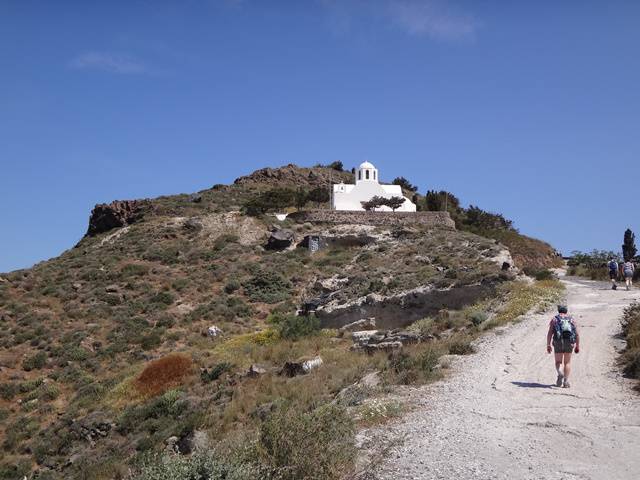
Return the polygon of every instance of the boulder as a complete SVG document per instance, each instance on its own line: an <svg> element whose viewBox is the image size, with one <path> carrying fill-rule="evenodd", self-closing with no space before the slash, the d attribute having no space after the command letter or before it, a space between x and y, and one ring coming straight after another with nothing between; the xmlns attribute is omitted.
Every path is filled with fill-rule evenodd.
<svg viewBox="0 0 640 480"><path fill-rule="evenodd" d="M70 427L70 430L77 438L86 440L93 446L97 440L108 436L114 426L114 425L104 412L96 411L79 420L74 420Z"/></svg>
<svg viewBox="0 0 640 480"><path fill-rule="evenodd" d="M314 357L314 358L307 360L303 362L302 367L305 373L307 373L312 370L317 368L323 364L323 359L319 356Z"/></svg>
<svg viewBox="0 0 640 480"><path fill-rule="evenodd" d="M255 410L251 412L251 416L260 420L265 421L276 408L276 404L273 402L267 402L269 403L264 403L256 407Z"/></svg>
<svg viewBox="0 0 640 480"><path fill-rule="evenodd" d="M289 377L294 377L300 375L306 374L322 365L323 361L321 357L317 356L312 358L306 359L300 359L296 361L286 362L280 372L280 374Z"/></svg>
<svg viewBox="0 0 640 480"><path fill-rule="evenodd" d="M175 442L175 452L184 455L188 455L196 451L203 451L208 449L209 445L209 440L205 431L196 430L185 435L184 435Z"/></svg>
<svg viewBox="0 0 640 480"><path fill-rule="evenodd" d="M247 373L247 376L252 377L254 378L264 374L267 373L267 369L261 366L256 364L252 364L249 369Z"/></svg>
<svg viewBox="0 0 640 480"><path fill-rule="evenodd" d="M322 280L318 282L320 288L326 292L332 292L341 288L349 282L349 277L343 277L341 278L336 275L330 278Z"/></svg>
<svg viewBox="0 0 640 480"><path fill-rule="evenodd" d="M422 339L421 335L415 332L403 330L398 331L394 331L389 334L386 338L394 341L400 341L403 345L407 344L418 343Z"/></svg>
<svg viewBox="0 0 640 480"><path fill-rule="evenodd" d="M207 330L207 336L214 338L219 336L223 333L221 329L215 325L211 325Z"/></svg>
<svg viewBox="0 0 640 480"><path fill-rule="evenodd" d="M374 344L369 344L365 345L364 350L368 353L372 353L376 351L383 351L388 352L402 348L403 344L399 341L387 341Z"/></svg>
<svg viewBox="0 0 640 480"><path fill-rule="evenodd" d="M200 231L203 229L203 225L202 220L196 217L192 217L192 218L187 219L183 224L182 228L186 231L191 233L195 233Z"/></svg>
<svg viewBox="0 0 640 480"><path fill-rule="evenodd" d="M367 343L373 337L379 334L379 330L366 330L364 331L358 331L352 332L352 340L356 343Z"/></svg>
<svg viewBox="0 0 640 480"><path fill-rule="evenodd" d="M390 351L400 348L404 345L417 343L423 340L422 336L415 332L403 330L381 331L365 331L353 332L352 337L354 344L352 347L353 350L363 350L370 353L377 350Z"/></svg>
<svg viewBox="0 0 640 480"><path fill-rule="evenodd" d="M116 201L107 204L99 204L95 206L91 213L89 221L89 226L85 236L94 236L112 229L126 226L141 220L144 216L146 208L150 205L148 201L130 200Z"/></svg>
<svg viewBox="0 0 640 480"><path fill-rule="evenodd" d="M381 382L380 372L376 371L368 374L363 377L358 383L360 385L365 387L372 388L379 386Z"/></svg>
<svg viewBox="0 0 640 480"><path fill-rule="evenodd" d="M270 235L268 239L267 244L265 248L269 250L283 250L290 247L293 243L295 239L295 235L293 231L286 229L275 229Z"/></svg>

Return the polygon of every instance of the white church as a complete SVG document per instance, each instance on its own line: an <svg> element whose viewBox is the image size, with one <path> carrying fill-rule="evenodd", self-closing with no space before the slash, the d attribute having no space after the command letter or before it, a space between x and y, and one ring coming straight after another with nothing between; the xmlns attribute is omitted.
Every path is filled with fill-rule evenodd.
<svg viewBox="0 0 640 480"><path fill-rule="evenodd" d="M333 185L332 200L332 209L336 210L359 211L363 211L362 203L370 200L375 196L385 197L383 198L400 197L406 198L404 202L395 212L416 212L416 206L410 199L403 196L401 186L397 185L383 185L379 183L379 177L378 170L370 163L366 161L358 167L355 176L355 184L347 184L341 183ZM382 206L376 209L378 211L392 211L388 206Z"/></svg>

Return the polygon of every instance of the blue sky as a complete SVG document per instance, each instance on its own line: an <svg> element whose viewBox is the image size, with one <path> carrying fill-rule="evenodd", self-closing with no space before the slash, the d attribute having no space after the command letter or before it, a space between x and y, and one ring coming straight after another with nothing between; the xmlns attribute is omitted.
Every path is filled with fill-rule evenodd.
<svg viewBox="0 0 640 480"><path fill-rule="evenodd" d="M294 162L304 166L341 159L349 168L367 159L379 167L383 180L404 175L421 189L448 189L465 202L505 214L524 233L547 240L562 251L619 248L625 227L639 230L638 193L640 138L640 2L403 0L262 0L116 1L109 2L0 0L0 272L25 267L69 249L85 233L89 212L95 203L200 190L261 168Z"/></svg>

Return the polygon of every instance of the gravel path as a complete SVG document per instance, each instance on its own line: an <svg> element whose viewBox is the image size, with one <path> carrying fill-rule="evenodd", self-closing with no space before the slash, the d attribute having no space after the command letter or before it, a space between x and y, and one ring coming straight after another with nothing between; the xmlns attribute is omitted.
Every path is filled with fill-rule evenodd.
<svg viewBox="0 0 640 480"><path fill-rule="evenodd" d="M544 352L548 323L553 313L532 316L519 323L487 336L479 345L479 353L458 359L445 380L405 393L415 408L398 422L367 433L367 437L382 438L386 441L403 440L391 450L372 476L377 479L584 479L620 480L640 478L640 396L630 390L630 381L622 378L615 360L622 342L615 338L623 308L635 299L640 301L640 291L610 291L607 284L564 277L570 311L578 321L582 337L582 352L573 358L572 389L556 388L552 356Z"/></svg>

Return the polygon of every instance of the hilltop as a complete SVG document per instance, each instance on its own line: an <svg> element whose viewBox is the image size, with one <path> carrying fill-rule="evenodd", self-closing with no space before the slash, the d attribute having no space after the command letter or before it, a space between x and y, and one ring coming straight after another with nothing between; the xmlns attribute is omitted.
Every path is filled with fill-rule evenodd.
<svg viewBox="0 0 640 480"><path fill-rule="evenodd" d="M469 211L458 207L452 214L458 227L311 224L270 217L270 201L279 203L277 211L326 207L309 192L320 192L333 181L349 181L352 174L327 167L305 168L289 165L274 169L267 168L197 193L97 205L91 215L86 235L71 250L31 268L1 275L0 292L0 410L3 457L0 478L126 478L132 470L144 475L146 462L160 462L152 453L169 451L186 460L193 451L221 451L218 468L236 475L287 478L334 478L352 468L354 420L361 421L366 400L378 387L426 381L437 376L440 355L468 353L472 338L532 306L527 285L515 280L524 269L537 274L557 264L558 257L548 244L522 236L510 226L474 222ZM338 329L361 318L360 330L375 323L380 338L353 343L350 333ZM327 437L315 444L305 437L320 424L327 426ZM543 282L530 287L542 299L554 286ZM312 255L308 247L310 236L322 238L322 248ZM370 372L378 376L374 386L364 388L360 382ZM428 207L427 196L416 194L416 204ZM291 440L289 444L278 429L286 427ZM297 316L299 310L315 314Z"/></svg>

